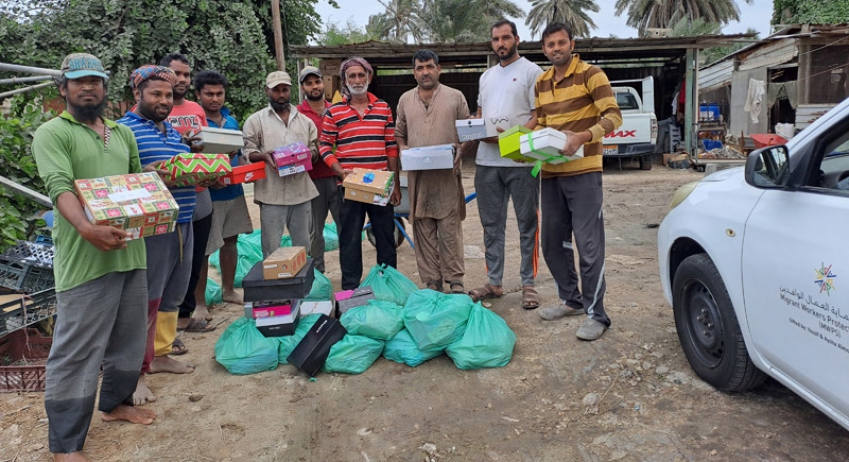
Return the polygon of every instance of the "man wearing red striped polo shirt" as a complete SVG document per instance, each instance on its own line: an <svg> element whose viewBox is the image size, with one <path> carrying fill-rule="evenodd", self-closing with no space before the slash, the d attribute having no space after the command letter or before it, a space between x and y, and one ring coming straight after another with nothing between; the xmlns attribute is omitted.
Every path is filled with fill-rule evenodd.
<svg viewBox="0 0 849 462"><path fill-rule="evenodd" d="M363 270L361 234L367 213L376 242L377 263L397 267L397 258L394 237L394 206L400 203L401 193L397 183L399 168L398 151L394 133L395 127L390 106L367 91L374 71L365 59L353 56L341 64L341 82L345 96L343 100L327 109L320 138L320 154L327 165L342 179L355 168L378 170L389 170L395 172L396 183L390 197L390 205L382 206L341 199L345 196L341 190L338 195L340 202L340 262L343 290L354 289L360 284ZM335 144L336 152L331 151Z"/></svg>

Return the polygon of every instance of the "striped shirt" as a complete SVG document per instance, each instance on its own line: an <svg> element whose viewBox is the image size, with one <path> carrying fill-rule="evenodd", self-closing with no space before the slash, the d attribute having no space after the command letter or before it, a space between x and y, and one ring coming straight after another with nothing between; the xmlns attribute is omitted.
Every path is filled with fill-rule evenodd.
<svg viewBox="0 0 849 462"><path fill-rule="evenodd" d="M554 81L555 68L551 68L538 77L535 87L535 101L538 129L548 127L563 131L581 132L588 131L592 134L592 140L584 145L584 158L556 165L543 164L543 178L558 176L569 176L592 172L602 172L602 141L604 136L622 125L622 116L607 76L600 68L581 61L578 54L573 54L572 61L563 78L559 81Z"/></svg>
<svg viewBox="0 0 849 462"><path fill-rule="evenodd" d="M391 110L387 103L368 92L369 104L362 117L346 100L333 105L328 109L324 118L320 142L320 154L327 165L331 167L338 162L345 169L362 168L360 169L386 170L388 165L387 161L388 157L399 157L395 137L395 125ZM331 152L335 143L336 153Z"/></svg>
<svg viewBox="0 0 849 462"><path fill-rule="evenodd" d="M180 134L167 122L163 122L167 134L163 134L153 121L142 117L133 112L128 112L117 122L130 128L135 136L138 147L141 164L144 167L154 162L167 160L178 154L189 153L191 148L181 142ZM178 223L187 223L192 221L192 216L196 201L195 186L169 188L170 192L179 206Z"/></svg>

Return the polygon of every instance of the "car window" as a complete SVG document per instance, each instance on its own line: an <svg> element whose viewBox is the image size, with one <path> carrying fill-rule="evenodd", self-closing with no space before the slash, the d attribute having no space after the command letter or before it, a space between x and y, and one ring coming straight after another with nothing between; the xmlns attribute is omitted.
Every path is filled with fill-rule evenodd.
<svg viewBox="0 0 849 462"><path fill-rule="evenodd" d="M617 104L621 110L635 110L640 108L633 94L626 92L616 92L616 100Z"/></svg>
<svg viewBox="0 0 849 462"><path fill-rule="evenodd" d="M849 132L844 132L840 136L824 145L823 154L819 169L821 173L821 177L819 186L825 188L849 192Z"/></svg>

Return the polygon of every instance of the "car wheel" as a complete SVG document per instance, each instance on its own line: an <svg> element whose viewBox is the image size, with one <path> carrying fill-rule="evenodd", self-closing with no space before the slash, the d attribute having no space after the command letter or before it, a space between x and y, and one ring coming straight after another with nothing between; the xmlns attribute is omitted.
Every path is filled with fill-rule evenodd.
<svg viewBox="0 0 849 462"><path fill-rule="evenodd" d="M645 155L639 157L639 170L651 170L654 162L654 155Z"/></svg>
<svg viewBox="0 0 849 462"><path fill-rule="evenodd" d="M749 357L735 312L726 288L714 263L705 253L687 257L676 270L673 285L673 308L676 327L681 345L692 368L701 379L722 391L743 391L760 385L767 376L756 368Z"/></svg>
<svg viewBox="0 0 849 462"><path fill-rule="evenodd" d="M401 246L404 242L405 239L398 226L399 222L406 231L406 225L403 219L399 218L395 218L395 223L396 223L393 229L396 248ZM372 227L368 227L365 232L366 232L366 237L369 243L376 248L376 241L375 237L373 233Z"/></svg>

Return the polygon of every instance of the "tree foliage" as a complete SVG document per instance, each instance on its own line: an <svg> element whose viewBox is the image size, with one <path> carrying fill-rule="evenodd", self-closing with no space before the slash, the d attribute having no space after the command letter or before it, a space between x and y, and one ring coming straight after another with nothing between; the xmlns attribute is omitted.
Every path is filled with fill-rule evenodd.
<svg viewBox="0 0 849 462"><path fill-rule="evenodd" d="M682 19L672 24L670 36L677 37L707 35L716 35L721 33L722 25L708 22L702 19L691 20L687 19ZM704 49L699 53L703 63L711 63L728 55L746 46L748 43L742 42L733 46L725 47L715 47ZM750 28L745 33L755 35L753 41L759 40L757 30Z"/></svg>
<svg viewBox="0 0 849 462"><path fill-rule="evenodd" d="M849 23L849 0L774 0L773 5L774 10L772 24L841 24Z"/></svg>
<svg viewBox="0 0 849 462"><path fill-rule="evenodd" d="M590 29L597 29L596 25L589 16L589 12L599 12L599 7L594 0L531 0L532 7L527 16L526 23L534 36L552 22L563 22L571 25L574 37L590 37Z"/></svg>
<svg viewBox="0 0 849 462"><path fill-rule="evenodd" d="M724 25L731 21L739 20L740 11L735 0L616 0L615 7L617 16L627 11L627 25L638 29L640 35L645 35L646 28L671 28L673 24L683 19L692 20L701 19L708 23L715 23ZM747 3L752 3L754 0L743 0Z"/></svg>

